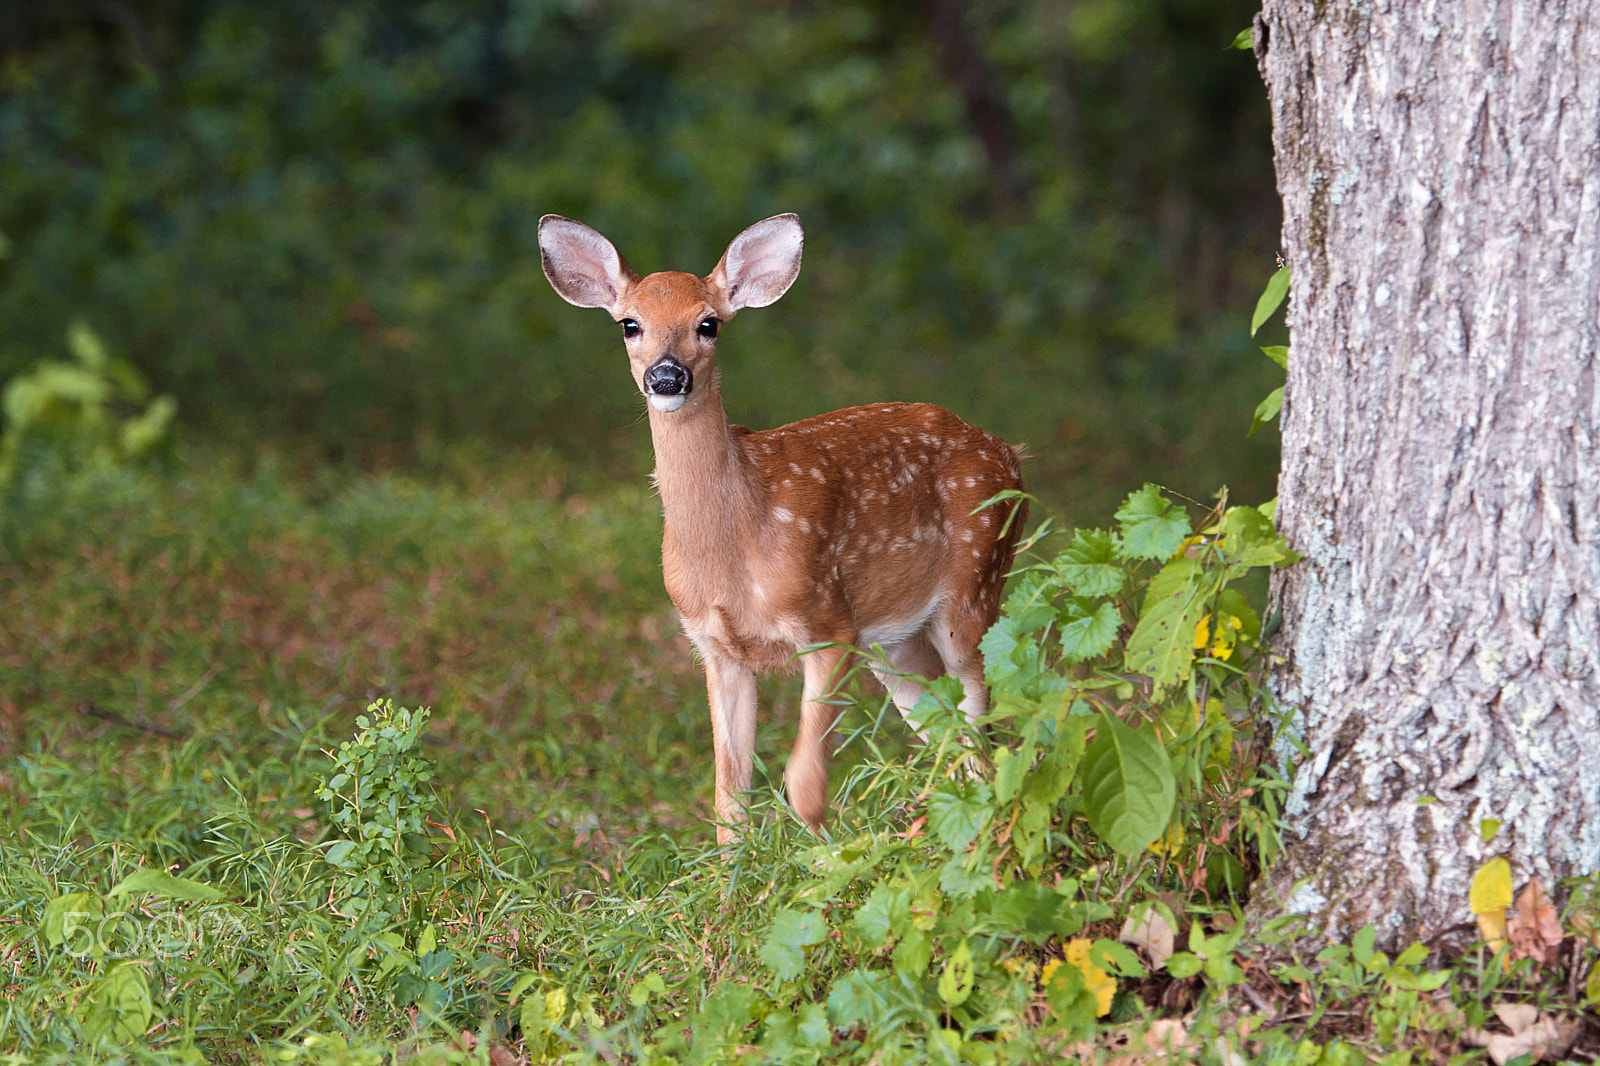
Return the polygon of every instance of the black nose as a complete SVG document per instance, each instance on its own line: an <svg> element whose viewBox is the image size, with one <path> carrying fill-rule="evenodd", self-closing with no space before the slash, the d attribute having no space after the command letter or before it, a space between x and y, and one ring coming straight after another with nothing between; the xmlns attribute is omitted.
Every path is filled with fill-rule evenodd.
<svg viewBox="0 0 1600 1066"><path fill-rule="evenodd" d="M689 368L672 356L664 356L648 368L643 376L643 386L647 392L664 396L687 395L692 389L692 374Z"/></svg>

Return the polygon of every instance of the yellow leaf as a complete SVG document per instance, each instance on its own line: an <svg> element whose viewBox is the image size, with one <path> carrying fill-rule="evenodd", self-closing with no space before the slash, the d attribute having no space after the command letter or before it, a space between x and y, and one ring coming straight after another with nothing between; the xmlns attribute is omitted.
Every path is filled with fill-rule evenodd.
<svg viewBox="0 0 1600 1066"><path fill-rule="evenodd" d="M1497 951L1504 945L1506 932L1506 911L1512 901L1512 877L1510 863L1505 858L1495 858L1484 864L1474 875L1469 892L1469 905L1477 919L1481 934L1491 950Z"/></svg>
<svg viewBox="0 0 1600 1066"><path fill-rule="evenodd" d="M1478 869L1472 880L1469 893L1469 906L1473 913L1480 915L1504 910L1512 904L1512 877L1510 863L1504 857L1491 860Z"/></svg>
<svg viewBox="0 0 1600 1066"><path fill-rule="evenodd" d="M1089 955L1091 941L1086 938L1075 938L1064 945L1064 960L1082 972L1086 990L1096 997L1097 1017L1102 1017L1109 1013L1116 988L1116 980L1091 961Z"/></svg>
<svg viewBox="0 0 1600 1066"><path fill-rule="evenodd" d="M559 1024L565 1015L568 1004L568 996L564 988L557 988L545 994L543 1013L546 1021L553 1025Z"/></svg>
<svg viewBox="0 0 1600 1066"><path fill-rule="evenodd" d="M1169 827L1167 831L1159 839L1147 846L1147 850L1159 856L1169 856L1176 855L1181 848L1185 841L1185 831L1182 824L1176 824Z"/></svg>

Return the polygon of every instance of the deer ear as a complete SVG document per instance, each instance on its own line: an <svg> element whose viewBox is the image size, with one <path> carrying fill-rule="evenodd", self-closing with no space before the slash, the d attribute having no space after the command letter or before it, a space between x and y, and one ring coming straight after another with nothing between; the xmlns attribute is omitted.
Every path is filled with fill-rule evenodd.
<svg viewBox="0 0 1600 1066"><path fill-rule="evenodd" d="M706 279L708 286L722 298L727 313L732 314L745 307L764 307L778 300L793 283L800 270L803 233L798 217L790 212L771 217L748 227L732 241L716 268Z"/></svg>
<svg viewBox="0 0 1600 1066"><path fill-rule="evenodd" d="M543 271L558 295L575 306L603 308L615 316L624 294L638 279L609 240L597 231L581 223L554 214L544 216L539 223L538 235Z"/></svg>

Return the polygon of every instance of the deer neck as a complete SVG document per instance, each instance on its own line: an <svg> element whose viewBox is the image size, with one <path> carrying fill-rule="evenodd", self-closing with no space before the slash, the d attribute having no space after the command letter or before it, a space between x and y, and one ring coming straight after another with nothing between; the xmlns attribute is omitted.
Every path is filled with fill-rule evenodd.
<svg viewBox="0 0 1600 1066"><path fill-rule="evenodd" d="M765 508L765 494L747 455L729 427L718 390L712 387L675 412L649 411L656 465L653 477L662 502L666 537L686 553L697 558L730 560L742 554L736 549L758 531Z"/></svg>

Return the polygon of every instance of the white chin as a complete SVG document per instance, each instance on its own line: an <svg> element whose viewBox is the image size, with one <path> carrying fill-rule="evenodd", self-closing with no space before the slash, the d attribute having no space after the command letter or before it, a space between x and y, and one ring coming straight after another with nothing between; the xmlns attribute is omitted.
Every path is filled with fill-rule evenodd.
<svg viewBox="0 0 1600 1066"><path fill-rule="evenodd" d="M670 413L679 410L684 404L687 398L685 394L672 395L650 394L647 399L651 407L660 412Z"/></svg>

